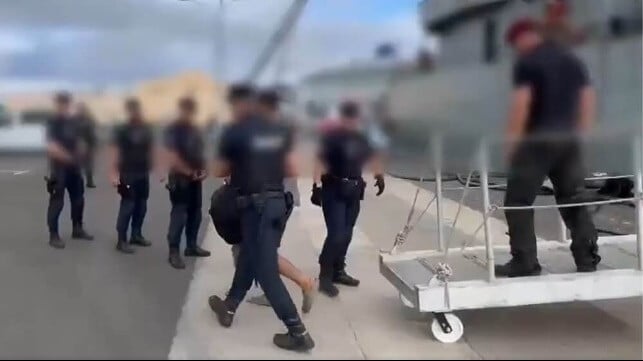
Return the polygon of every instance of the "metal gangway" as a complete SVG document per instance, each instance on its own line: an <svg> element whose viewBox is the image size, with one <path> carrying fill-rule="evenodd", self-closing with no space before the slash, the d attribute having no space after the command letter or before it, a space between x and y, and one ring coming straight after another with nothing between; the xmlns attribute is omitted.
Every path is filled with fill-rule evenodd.
<svg viewBox="0 0 643 361"><path fill-rule="evenodd" d="M444 188L442 178L442 137L434 136L430 149L435 179L434 195L419 215L415 217L419 186L405 226L396 236L393 247L389 250L380 252L380 272L399 292L400 298L405 305L421 313L433 313L429 328L436 339L444 343L458 342L464 332L464 326L454 312L464 310L521 306L564 302L605 300L641 296L643 292L643 159L642 136L637 136L631 140L633 174L611 178L634 178L634 197L585 202L513 207L491 204L489 178L489 139L480 141L474 163L480 178L480 187L471 187L471 171L464 187ZM569 247L571 243L561 219L559 240L538 242L538 256L544 272L539 276L517 278L496 278L494 264L510 260L509 245L496 245L490 231L489 219L495 212L511 209L530 209L539 210L569 207L613 204L633 201L636 211L636 234L621 236L600 236L598 242L602 261L595 273L577 273ZM467 239L458 246L454 246L453 233L445 237L446 222L442 208L446 192L461 191L462 195L456 215L449 225L455 228L468 191L477 188L482 192L482 219L475 233L484 232L484 245L472 246ZM401 252L400 248L430 207L434 207L437 220L437 249Z"/></svg>

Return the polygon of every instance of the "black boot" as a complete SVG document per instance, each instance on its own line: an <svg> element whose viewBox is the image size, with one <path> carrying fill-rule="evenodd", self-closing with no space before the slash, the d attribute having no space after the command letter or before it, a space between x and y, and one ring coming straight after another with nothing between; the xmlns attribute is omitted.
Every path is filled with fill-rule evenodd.
<svg viewBox="0 0 643 361"><path fill-rule="evenodd" d="M602 259L598 253L598 246L595 240L588 248L582 249L576 249L572 245L572 252L577 268L577 272L582 273L587 273L596 272L598 264L600 263Z"/></svg>
<svg viewBox="0 0 643 361"><path fill-rule="evenodd" d="M83 227L82 225L75 225L73 228L72 235L72 239L76 239L83 240L91 241L94 240L94 237L86 232Z"/></svg>
<svg viewBox="0 0 643 361"><path fill-rule="evenodd" d="M341 270L335 272L333 277L333 281L334 283L343 285L351 287L358 287L360 283L360 281L347 274L345 270L341 268Z"/></svg>
<svg viewBox="0 0 643 361"><path fill-rule="evenodd" d="M93 179L92 181L88 181L86 185L87 188L92 188L90 189L96 188L96 186L94 182L93 183Z"/></svg>
<svg viewBox="0 0 643 361"><path fill-rule="evenodd" d="M194 247L196 248L186 248L184 252L185 257L201 257L199 258L206 257L210 257L211 253L208 251L203 249L198 246Z"/></svg>
<svg viewBox="0 0 643 361"><path fill-rule="evenodd" d="M273 338L273 343L278 347L285 350L299 352L307 352L315 347L314 341L303 324L295 327L289 327L288 333L282 334L275 334Z"/></svg>
<svg viewBox="0 0 643 361"><path fill-rule="evenodd" d="M537 261L533 262L528 262L520 260L514 257L509 262L504 265L495 265L495 272L497 277L507 277L511 278L520 277L535 276L540 275L542 271L541 267Z"/></svg>
<svg viewBox="0 0 643 361"><path fill-rule="evenodd" d="M145 239L142 235L138 234L132 236L129 243L134 246L145 247L150 247L152 244L149 240Z"/></svg>
<svg viewBox="0 0 643 361"><path fill-rule="evenodd" d="M59 249L64 249L65 247L65 242L60 238L58 234L52 233L49 238L49 244L52 248Z"/></svg>
<svg viewBox="0 0 643 361"><path fill-rule="evenodd" d="M131 254L135 253L135 249L129 245L127 241L126 243L124 237L117 242L116 249L120 252L126 254Z"/></svg>
<svg viewBox="0 0 643 361"><path fill-rule="evenodd" d="M170 252L168 261L173 268L178 269L180 270L185 269L186 266L182 258L181 258L179 250L171 250Z"/></svg>
<svg viewBox="0 0 643 361"><path fill-rule="evenodd" d="M319 279L319 291L324 294L332 298L337 297L339 293L338 289L333 282L333 268L331 267L321 266L320 274Z"/></svg>
<svg viewBox="0 0 643 361"><path fill-rule="evenodd" d="M217 296L211 296L208 301L209 305L212 310L216 315L219 323L223 328L228 328L232 325L234 318L235 313L229 305L225 301L221 299Z"/></svg>

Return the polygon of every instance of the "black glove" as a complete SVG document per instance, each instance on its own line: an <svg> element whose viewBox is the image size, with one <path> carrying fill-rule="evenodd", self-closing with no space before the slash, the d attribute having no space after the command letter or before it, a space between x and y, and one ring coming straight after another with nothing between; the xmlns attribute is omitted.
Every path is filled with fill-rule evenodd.
<svg viewBox="0 0 643 361"><path fill-rule="evenodd" d="M313 184L312 193L312 194L310 199L312 204L316 205L321 207L322 201L321 188L319 187L315 184Z"/></svg>
<svg viewBox="0 0 643 361"><path fill-rule="evenodd" d="M377 191L376 195L379 196L384 192L385 187L385 183L384 176L382 175L376 175L375 178L376 179L375 186L376 187L378 188L378 193Z"/></svg>

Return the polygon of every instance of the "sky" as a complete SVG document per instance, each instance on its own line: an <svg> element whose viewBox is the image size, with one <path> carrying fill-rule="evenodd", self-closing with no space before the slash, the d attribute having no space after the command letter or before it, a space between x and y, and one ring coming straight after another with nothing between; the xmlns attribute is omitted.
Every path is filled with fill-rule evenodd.
<svg viewBox="0 0 643 361"><path fill-rule="evenodd" d="M0 78L4 84L18 84L25 81L51 84L57 82L84 84L99 87L128 84L140 80L169 75L188 70L199 70L215 74L218 68L214 40L219 9L219 0L0 0ZM295 80L313 71L361 59L372 58L375 47L382 42L396 43L402 55L413 55L424 40L417 16L417 0L310 0L288 46L266 72L263 80ZM227 63L225 77L229 80L237 80L244 77L292 0L225 0ZM283 74L276 72L277 64L285 64Z"/></svg>

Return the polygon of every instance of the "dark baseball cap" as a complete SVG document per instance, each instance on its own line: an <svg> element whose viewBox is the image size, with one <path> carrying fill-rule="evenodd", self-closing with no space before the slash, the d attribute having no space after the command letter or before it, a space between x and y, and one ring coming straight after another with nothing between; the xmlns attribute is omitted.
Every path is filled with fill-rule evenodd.
<svg viewBox="0 0 643 361"><path fill-rule="evenodd" d="M71 103L72 99L72 94L66 91L60 91L55 94L54 99L56 103L61 104L67 104Z"/></svg>
<svg viewBox="0 0 643 361"><path fill-rule="evenodd" d="M339 109L340 116L344 118L356 118L360 116L360 107L358 103L352 100L345 100L340 104Z"/></svg>
<svg viewBox="0 0 643 361"><path fill-rule="evenodd" d="M276 90L272 89L265 89L261 91L260 91L258 95L258 99L259 103L260 103L273 108L277 107L281 99L281 98L279 94Z"/></svg>
<svg viewBox="0 0 643 361"><path fill-rule="evenodd" d="M227 95L227 98L229 102L237 101L242 100L250 100L254 99L256 95L255 90L253 86L249 84L243 84L234 84L229 87Z"/></svg>
<svg viewBox="0 0 643 361"><path fill-rule="evenodd" d="M184 111L195 111L197 106L197 104L195 100L191 97L185 96L187 97L182 97L179 101L179 108Z"/></svg>
<svg viewBox="0 0 643 361"><path fill-rule="evenodd" d="M137 98L133 97L130 97L126 99L125 104L125 108L128 110L132 110L139 109L140 107L140 102Z"/></svg>

